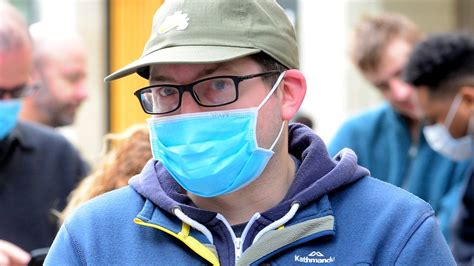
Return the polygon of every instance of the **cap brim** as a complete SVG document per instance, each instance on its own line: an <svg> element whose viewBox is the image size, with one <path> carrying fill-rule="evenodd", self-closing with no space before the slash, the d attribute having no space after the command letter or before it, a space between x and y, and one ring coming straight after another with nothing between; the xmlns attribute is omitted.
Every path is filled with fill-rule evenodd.
<svg viewBox="0 0 474 266"><path fill-rule="evenodd" d="M104 79L106 82L114 80L137 72L140 68L156 64L169 64L178 63L184 64L185 63L189 64L198 63L216 63L235 59L260 52L261 49L237 47L213 46L178 46L176 47L171 47L158 50L143 56L137 60L120 69L109 75Z"/></svg>

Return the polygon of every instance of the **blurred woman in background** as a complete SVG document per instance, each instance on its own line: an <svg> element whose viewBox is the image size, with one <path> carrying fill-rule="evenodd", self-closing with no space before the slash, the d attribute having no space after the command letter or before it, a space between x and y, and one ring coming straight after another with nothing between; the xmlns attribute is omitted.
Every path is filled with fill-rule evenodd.
<svg viewBox="0 0 474 266"><path fill-rule="evenodd" d="M69 197L69 202L64 211L59 215L61 225L71 213L81 204L97 196L112 190L126 186L130 178L140 172L148 160L152 158L149 140L149 131L147 125L134 125L121 134L109 134L105 136L105 151L107 152L90 175L83 179L77 188L72 191Z"/></svg>

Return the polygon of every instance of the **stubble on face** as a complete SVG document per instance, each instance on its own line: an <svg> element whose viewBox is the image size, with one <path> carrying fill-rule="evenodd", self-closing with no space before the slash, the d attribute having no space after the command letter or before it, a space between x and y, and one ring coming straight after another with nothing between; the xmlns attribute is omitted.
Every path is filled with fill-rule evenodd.
<svg viewBox="0 0 474 266"><path fill-rule="evenodd" d="M73 45L66 47L60 46L62 53L46 54L42 67L38 69L41 81L40 89L37 95L34 99L39 110L43 113L47 120L47 124L53 127L67 126L73 123L75 119L77 111L82 103L87 97L87 93L80 91L85 90L86 66L86 55L83 46ZM58 55L63 53L63 57Z"/></svg>

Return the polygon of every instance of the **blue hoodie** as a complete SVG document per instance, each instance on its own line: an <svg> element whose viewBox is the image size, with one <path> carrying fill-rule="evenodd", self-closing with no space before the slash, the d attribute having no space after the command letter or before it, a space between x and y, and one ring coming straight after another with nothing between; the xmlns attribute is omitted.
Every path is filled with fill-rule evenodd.
<svg viewBox="0 0 474 266"><path fill-rule="evenodd" d="M357 158L351 150L346 149L333 159L329 158L324 144L310 129L301 125L289 125L289 151L299 162L294 181L285 198L276 206L262 213L256 213L247 224L241 236L237 237L224 217L220 214L197 208L159 162L151 161L146 165L141 174L131 179L129 186L98 197L80 207L61 228L45 261L45 265L108 265L112 264L135 265L194 265L198 264L231 265L254 265L261 264L284 265L303 265L308 263L350 265L359 264L396 265L455 265L448 247L439 229L430 206L415 196L393 186L370 177L367 170L357 165Z"/></svg>

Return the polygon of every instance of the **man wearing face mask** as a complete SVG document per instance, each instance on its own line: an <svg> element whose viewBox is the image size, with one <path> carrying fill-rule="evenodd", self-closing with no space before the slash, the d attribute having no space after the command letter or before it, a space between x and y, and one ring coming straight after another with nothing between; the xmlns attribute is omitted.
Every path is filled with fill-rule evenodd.
<svg viewBox="0 0 474 266"><path fill-rule="evenodd" d="M0 157L0 265L19 265L28 263L29 255L21 250L29 252L38 249L46 248L50 246L57 231L57 227L54 217L53 211L62 209L65 205L67 196L76 182L86 174L84 166L77 153L71 145L62 137L50 129L18 121L18 117L21 107L23 97L33 94L35 89L30 80L30 73L32 66L31 41L24 21L19 13L7 3L0 1Z"/></svg>
<svg viewBox="0 0 474 266"><path fill-rule="evenodd" d="M144 111L153 116L148 119L153 160L149 161L140 174L130 179L129 186L98 197L78 208L62 226L45 261L45 265L261 265L301 265L305 263L332 263L342 265L368 264L372 265L421 264L454 265L454 260L435 220L433 211L427 203L405 191L370 177L368 170L357 165L357 156L350 150L344 149L332 160L322 140L308 127L300 124L287 124L296 115L306 92L305 77L299 70L299 57L295 32L283 9L274 1L236 0L166 0L155 14L151 36L140 58L108 76L105 80L113 80L135 73L149 80L149 86L137 89L135 93Z"/></svg>
<svg viewBox="0 0 474 266"><path fill-rule="evenodd" d="M428 125L424 128L425 137L432 148L441 154L455 161L471 160L471 170L467 173L464 193L462 197L460 208L455 220L451 244L453 253L459 265L474 265L474 259L474 129L474 36L463 33L445 33L443 34L435 35L420 43L414 50L404 71L404 79L415 86L419 104L423 111L425 119Z"/></svg>

